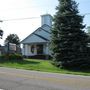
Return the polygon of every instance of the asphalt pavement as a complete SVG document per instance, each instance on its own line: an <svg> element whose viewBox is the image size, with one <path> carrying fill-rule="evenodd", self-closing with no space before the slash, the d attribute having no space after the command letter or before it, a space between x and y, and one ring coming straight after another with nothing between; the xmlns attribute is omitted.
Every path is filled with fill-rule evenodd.
<svg viewBox="0 0 90 90"><path fill-rule="evenodd" d="M83 76L77 75L61 74L54 73L42 72L36 71L24 70L20 69L8 68L0 67L0 90L90 90L90 76Z"/></svg>

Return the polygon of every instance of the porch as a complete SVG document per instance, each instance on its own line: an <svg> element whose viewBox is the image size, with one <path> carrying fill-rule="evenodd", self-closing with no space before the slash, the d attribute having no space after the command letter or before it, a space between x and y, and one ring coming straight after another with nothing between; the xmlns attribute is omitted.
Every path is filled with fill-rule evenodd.
<svg viewBox="0 0 90 90"><path fill-rule="evenodd" d="M45 56L50 54L49 49L49 44L47 43L35 43L31 44L23 44L23 48L22 52L23 56L29 57L36 56Z"/></svg>

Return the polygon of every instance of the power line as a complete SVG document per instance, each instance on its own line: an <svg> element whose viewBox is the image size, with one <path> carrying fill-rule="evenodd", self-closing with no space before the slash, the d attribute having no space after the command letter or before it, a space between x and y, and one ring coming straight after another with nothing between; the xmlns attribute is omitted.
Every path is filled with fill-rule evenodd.
<svg viewBox="0 0 90 90"><path fill-rule="evenodd" d="M18 18L8 19L4 19L0 20L0 22L7 21L12 21L21 20L32 19L36 19L41 17L29 17L27 18ZM90 15L90 13L86 13L84 14L80 14L85 16L87 15ZM62 15L62 17L65 16L75 16L73 15Z"/></svg>
<svg viewBox="0 0 90 90"><path fill-rule="evenodd" d="M27 18L18 18L10 19L6 19L0 20L0 21L4 22L2 21L10 21L21 20L32 19L36 19L41 17L29 17Z"/></svg>

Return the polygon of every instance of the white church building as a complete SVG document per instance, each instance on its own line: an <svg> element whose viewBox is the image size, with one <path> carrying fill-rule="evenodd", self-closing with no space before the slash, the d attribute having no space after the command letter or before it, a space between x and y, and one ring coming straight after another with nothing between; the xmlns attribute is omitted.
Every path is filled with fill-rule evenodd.
<svg viewBox="0 0 90 90"><path fill-rule="evenodd" d="M46 55L50 55L50 42L51 34L52 20L52 16L48 14L44 15L41 15L41 27L40 27L37 29L23 40L22 39L21 44L23 44L22 53L22 55L27 57L31 56Z"/></svg>

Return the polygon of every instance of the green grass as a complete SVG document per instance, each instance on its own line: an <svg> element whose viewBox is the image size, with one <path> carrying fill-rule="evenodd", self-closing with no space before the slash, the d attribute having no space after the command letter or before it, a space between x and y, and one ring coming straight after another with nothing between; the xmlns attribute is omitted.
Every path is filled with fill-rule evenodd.
<svg viewBox="0 0 90 90"><path fill-rule="evenodd" d="M7 60L3 61L5 60L2 61L1 59L0 63L0 67L8 67L21 69L32 70L38 71L49 72L56 73L69 74L82 75L90 76L90 71L85 72L81 71L68 70L64 69L60 69L51 64L51 61L42 60L30 59L23 59L25 60L20 60L16 62L16 61L11 60L9 61L10 60L5 61Z"/></svg>

